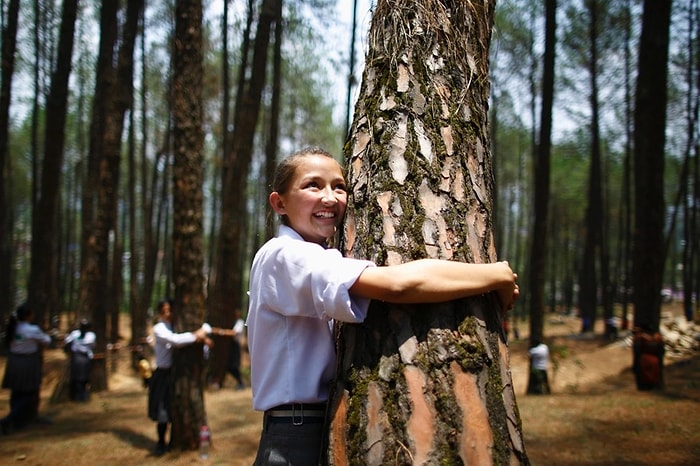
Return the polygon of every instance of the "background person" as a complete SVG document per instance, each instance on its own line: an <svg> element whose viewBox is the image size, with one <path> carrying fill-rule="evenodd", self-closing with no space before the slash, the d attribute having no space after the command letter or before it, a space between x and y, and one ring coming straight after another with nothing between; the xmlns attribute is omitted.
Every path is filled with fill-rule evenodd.
<svg viewBox="0 0 700 466"><path fill-rule="evenodd" d="M214 343L206 336L211 330L207 323L195 332L174 333L172 329L172 308L170 300L163 300L158 303L158 321L153 328L155 343L155 353L156 367L149 382L148 417L157 423L157 432L158 438L154 454L160 456L166 452L166 446L165 439L168 426L171 422L171 390L172 376L171 372L173 359L172 354L173 348L182 347L197 342L201 342L211 347Z"/></svg>
<svg viewBox="0 0 700 466"><path fill-rule="evenodd" d="M96 334L90 330L91 326L87 319L82 319L78 329L74 330L65 337L64 343L70 350L70 399L74 401L85 402L89 400L89 395L88 386L90 379L92 367L93 353L96 343Z"/></svg>
<svg viewBox="0 0 700 466"><path fill-rule="evenodd" d="M242 318L240 309L234 309L234 315L235 321L232 329L213 328L213 335L228 336L232 337L231 346L226 367L227 372L233 376L237 383L237 389L240 390L245 388L240 369L241 365L241 353L244 343L243 339L245 332L245 322Z"/></svg>
<svg viewBox="0 0 700 466"><path fill-rule="evenodd" d="M52 338L33 323L33 312L25 303L19 306L11 316L6 330L5 343L9 350L2 388L11 389L10 402L10 413L0 421L0 430L6 435L12 428L17 429L22 428L37 417L38 413L39 393L42 380L42 348L50 344Z"/></svg>
<svg viewBox="0 0 700 466"><path fill-rule="evenodd" d="M551 392L547 373L549 362L549 349L547 345L536 339L532 341L532 345L528 352L530 359L530 375L527 393L536 394L550 394Z"/></svg>

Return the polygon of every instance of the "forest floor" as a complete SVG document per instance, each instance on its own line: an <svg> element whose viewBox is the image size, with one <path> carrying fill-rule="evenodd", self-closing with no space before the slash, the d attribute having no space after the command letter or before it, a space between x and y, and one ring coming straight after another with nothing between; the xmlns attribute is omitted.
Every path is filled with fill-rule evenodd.
<svg viewBox="0 0 700 466"><path fill-rule="evenodd" d="M528 366L526 337L509 343L511 372L522 422L527 455L533 466L602 465L695 465L700 457L700 356L696 353L677 359L666 358L664 390L647 392L637 391L631 369L632 353L624 334L615 342L603 342L600 328L595 337L579 334L580 320L574 317L547 317L545 334L554 354L558 355L556 372L550 369L551 395L526 395ZM156 436L155 425L146 415L147 394L138 375L129 368L129 354L118 354L117 369L109 378L109 391L94 394L88 403L50 403L51 395L66 366L66 358L61 349L46 350L44 381L40 414L51 423L38 423L0 438L0 464L53 465L188 465L192 464L249 465L253 462L260 433L261 415L251 409L251 389L236 390L230 377L222 389L206 391L205 404L212 435L212 450L207 460L200 459L196 451L172 451L161 457L152 456ZM7 411L9 391L0 392L0 416ZM0 359L0 374L4 373L5 359Z"/></svg>

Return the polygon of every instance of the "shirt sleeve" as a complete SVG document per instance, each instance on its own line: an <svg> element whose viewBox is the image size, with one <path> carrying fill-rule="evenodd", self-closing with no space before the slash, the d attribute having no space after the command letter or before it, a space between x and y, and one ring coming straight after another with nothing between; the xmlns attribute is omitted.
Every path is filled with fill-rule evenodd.
<svg viewBox="0 0 700 466"><path fill-rule="evenodd" d="M193 332L176 333L171 331L164 323L160 322L153 327L153 330L155 337L174 347L180 347L196 342L196 337Z"/></svg>
<svg viewBox="0 0 700 466"><path fill-rule="evenodd" d="M284 245L271 252L268 272L265 277L261 277L260 285L264 288L263 294L268 299L270 308L281 314L289 316L306 316L350 322L360 322L365 319L369 301L364 298L351 296L349 290L363 271L375 265L370 261L345 258L336 249L325 249L319 245L307 242L290 240L293 244Z"/></svg>
<svg viewBox="0 0 700 466"><path fill-rule="evenodd" d="M235 323L233 327L233 331L238 335L242 334L243 333L245 328L245 324L243 320L242 319L238 319Z"/></svg>
<svg viewBox="0 0 700 466"><path fill-rule="evenodd" d="M74 340L76 336L75 331L73 331L68 334L68 336L67 334L64 340L64 344L69 344Z"/></svg>
<svg viewBox="0 0 700 466"><path fill-rule="evenodd" d="M42 331L37 325L30 325L27 330L27 334L26 335L28 339L31 339L45 345L49 344L51 341L51 337L47 334Z"/></svg>

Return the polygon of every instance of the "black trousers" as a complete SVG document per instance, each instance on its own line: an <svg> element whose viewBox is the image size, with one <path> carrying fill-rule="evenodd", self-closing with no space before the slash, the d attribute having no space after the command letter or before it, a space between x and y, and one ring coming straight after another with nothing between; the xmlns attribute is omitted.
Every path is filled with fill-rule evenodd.
<svg viewBox="0 0 700 466"><path fill-rule="evenodd" d="M263 419L263 429L254 466L318 466L320 462L321 450L323 442L324 428L324 418L305 419L302 425L295 425L291 420L281 421L266 414Z"/></svg>

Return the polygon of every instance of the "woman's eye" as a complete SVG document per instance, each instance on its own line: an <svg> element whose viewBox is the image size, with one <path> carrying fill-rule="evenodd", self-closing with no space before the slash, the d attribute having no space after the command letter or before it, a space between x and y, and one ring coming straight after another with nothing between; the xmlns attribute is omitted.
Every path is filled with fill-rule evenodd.
<svg viewBox="0 0 700 466"><path fill-rule="evenodd" d="M339 184L334 187L335 190L345 192L347 191L347 188L345 184Z"/></svg>

